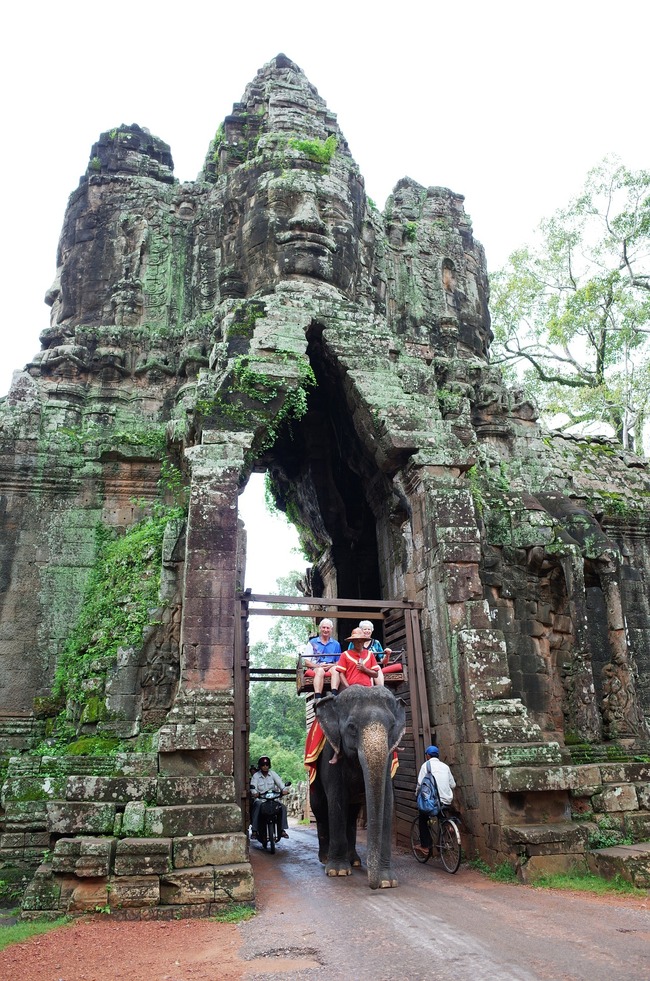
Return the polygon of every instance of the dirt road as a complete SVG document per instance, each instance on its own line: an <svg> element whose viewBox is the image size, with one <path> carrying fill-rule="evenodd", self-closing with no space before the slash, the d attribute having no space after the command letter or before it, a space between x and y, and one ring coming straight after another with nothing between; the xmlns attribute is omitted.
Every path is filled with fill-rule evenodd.
<svg viewBox="0 0 650 981"><path fill-rule="evenodd" d="M328 879L317 861L314 830L295 827L273 857L253 844L252 855L258 890L258 915L237 927L202 921L123 923L106 919L85 921L0 952L1 981L241 981L354 981L367 978L376 981L623 981L650 981L650 900L588 897L495 883L463 866L455 877L447 875L434 861L421 867L406 853L397 854L398 889L373 892L367 888L365 870L346 878Z"/></svg>

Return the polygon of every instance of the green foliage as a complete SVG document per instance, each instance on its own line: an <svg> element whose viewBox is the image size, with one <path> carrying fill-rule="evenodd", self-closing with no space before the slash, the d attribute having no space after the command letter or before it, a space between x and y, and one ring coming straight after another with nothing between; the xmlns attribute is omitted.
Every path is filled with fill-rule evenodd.
<svg viewBox="0 0 650 981"><path fill-rule="evenodd" d="M92 171L99 172L101 169L101 162L99 157L95 156L90 160L89 167Z"/></svg>
<svg viewBox="0 0 650 981"><path fill-rule="evenodd" d="M256 915L256 911L254 907L246 904L236 904L227 907L210 917L213 921L221 923L234 923L243 922L250 919Z"/></svg>
<svg viewBox="0 0 650 981"><path fill-rule="evenodd" d="M413 221L407 221L404 226L404 239L409 242L414 242L416 238L417 232L417 222Z"/></svg>
<svg viewBox="0 0 650 981"><path fill-rule="evenodd" d="M546 874L542 873L534 878L532 885L537 888L551 888L592 893L600 895L607 894L623 894L637 896L645 899L648 895L648 890L638 888L617 875L611 879L606 879L577 867L566 873Z"/></svg>
<svg viewBox="0 0 650 981"><path fill-rule="evenodd" d="M90 694L84 684L86 678L105 674L114 663L119 647L140 646L145 626L152 623L153 611L159 606L160 560L163 537L169 519L179 517L184 513L180 506L168 507L160 504L154 515L138 523L120 537L115 537L113 531L101 525L96 530L96 562L90 574L83 604L78 619L69 636L56 668L54 690L79 704L85 704ZM162 479L175 485L179 473L171 466Z"/></svg>
<svg viewBox="0 0 650 981"><path fill-rule="evenodd" d="M274 769L281 777L294 783L305 780L303 757L306 734L305 701L297 696L294 682L255 682L251 685L250 696L250 761L255 764L261 755L270 755ZM278 619L269 629L267 641L253 645L250 652L251 665L258 667L272 667L295 668L298 650L303 647L308 637L310 621L295 617ZM287 596L295 594L295 588L291 588L290 576L278 584Z"/></svg>
<svg viewBox="0 0 650 981"><path fill-rule="evenodd" d="M588 840L589 848L593 850L603 848L615 847L619 845L629 845L634 843L633 838L622 831L612 818L603 817L598 820L596 830L590 832Z"/></svg>
<svg viewBox="0 0 650 981"><path fill-rule="evenodd" d="M63 917L52 921L40 921L22 922L7 926L0 926L0 951L8 946L15 943L20 943L33 937L67 925L72 921Z"/></svg>
<svg viewBox="0 0 650 981"><path fill-rule="evenodd" d="M507 883L518 883L518 879L515 867L509 861L505 861L493 867L480 858L476 858L469 862L470 866L495 881Z"/></svg>
<svg viewBox="0 0 650 981"><path fill-rule="evenodd" d="M214 138L213 145L214 149L213 154L213 162L218 164L221 147L226 143L224 124L222 122L218 127Z"/></svg>
<svg viewBox="0 0 650 981"><path fill-rule="evenodd" d="M23 869L5 864L4 868L0 871L0 909L9 909L20 904L26 887L31 876Z"/></svg>
<svg viewBox="0 0 650 981"><path fill-rule="evenodd" d="M540 225L536 242L513 253L505 267L490 277L495 342L492 349L494 361L525 368L523 379L528 395L537 400L546 413L565 413L571 425L593 421L610 424L623 447L641 449L641 434L650 401L650 171L631 172L612 157L589 173L582 193Z"/></svg>
<svg viewBox="0 0 650 981"><path fill-rule="evenodd" d="M511 493L511 482L508 464L504 461L500 461L498 466L491 466L484 460L479 460L476 464L469 468L466 475L468 480L471 494L478 514L482 516L488 504L492 508L507 507L504 501L504 494Z"/></svg>
<svg viewBox="0 0 650 981"><path fill-rule="evenodd" d="M114 737L100 736L83 736L75 740L65 746L65 754L75 756L104 756L113 754L119 751L122 744L120 739Z"/></svg>
<svg viewBox="0 0 650 981"><path fill-rule="evenodd" d="M329 164L337 148L337 138L332 134L325 140L315 139L311 140L294 138L289 139L289 146L293 149L297 150L307 156L310 160L324 165Z"/></svg>

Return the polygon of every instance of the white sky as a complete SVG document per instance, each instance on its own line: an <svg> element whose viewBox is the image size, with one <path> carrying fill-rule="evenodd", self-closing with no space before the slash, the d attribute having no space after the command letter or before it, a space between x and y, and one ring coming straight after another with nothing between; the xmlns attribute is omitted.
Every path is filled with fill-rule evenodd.
<svg viewBox="0 0 650 981"><path fill-rule="evenodd" d="M476 236L486 248L489 268L498 268L513 249L529 239L536 224L579 190L587 171L608 153L616 153L633 169L648 167L648 47L650 7L646 0L629 0L623 7L601 0L482 0L454 4L437 0L404 0L386 7L336 0L311 5L301 0L231 4L193 0L174 5L148 0L113 0L109 3L67 0L46 4L25 1L5 6L0 22L4 42L0 73L4 99L0 172L4 194L3 316L0 331L0 396L7 392L12 374L39 350L38 334L50 323L43 296L54 276L56 248L67 200L87 165L91 147L101 132L136 121L170 144L179 180L195 180L214 131L263 64L282 51L300 66L336 115L364 176L368 193L381 208L395 183L406 174L426 186L442 185L464 194Z"/></svg>

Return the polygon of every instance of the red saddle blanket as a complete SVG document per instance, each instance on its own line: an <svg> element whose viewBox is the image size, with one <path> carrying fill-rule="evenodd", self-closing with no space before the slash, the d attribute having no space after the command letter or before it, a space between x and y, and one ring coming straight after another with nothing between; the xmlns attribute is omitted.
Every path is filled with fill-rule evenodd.
<svg viewBox="0 0 650 981"><path fill-rule="evenodd" d="M314 719L311 726L306 739L304 762L308 772L310 785L314 780L316 775L316 764L325 744L326 740L324 733L318 719ZM393 756L391 764L391 779L393 779L398 768L399 764L397 752L393 750Z"/></svg>

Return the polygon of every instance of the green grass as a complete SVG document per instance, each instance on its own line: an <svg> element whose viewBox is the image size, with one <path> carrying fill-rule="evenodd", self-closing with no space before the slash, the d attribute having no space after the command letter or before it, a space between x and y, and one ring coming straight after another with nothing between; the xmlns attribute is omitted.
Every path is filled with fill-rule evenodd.
<svg viewBox="0 0 650 981"><path fill-rule="evenodd" d="M472 860L468 863L471 867L486 875L494 881L516 883L519 881L514 867L510 862L505 861L493 868L480 858Z"/></svg>
<svg viewBox="0 0 650 981"><path fill-rule="evenodd" d="M606 879L592 873L577 869L567 873L541 874L534 879L532 885L537 888L547 888L587 892L599 895L614 894L621 894L637 896L641 898L647 898L648 890L638 888L618 875L611 879Z"/></svg>
<svg viewBox="0 0 650 981"><path fill-rule="evenodd" d="M42 921L22 922L9 926L0 926L0 951L11 944L22 942L29 939L34 936L45 933L51 930L59 928L68 924L70 920L64 917L50 922Z"/></svg>
<svg viewBox="0 0 650 981"><path fill-rule="evenodd" d="M250 919L256 915L256 911L252 906L245 904L237 904L228 907L216 913L211 919L220 923L236 923L245 921Z"/></svg>

